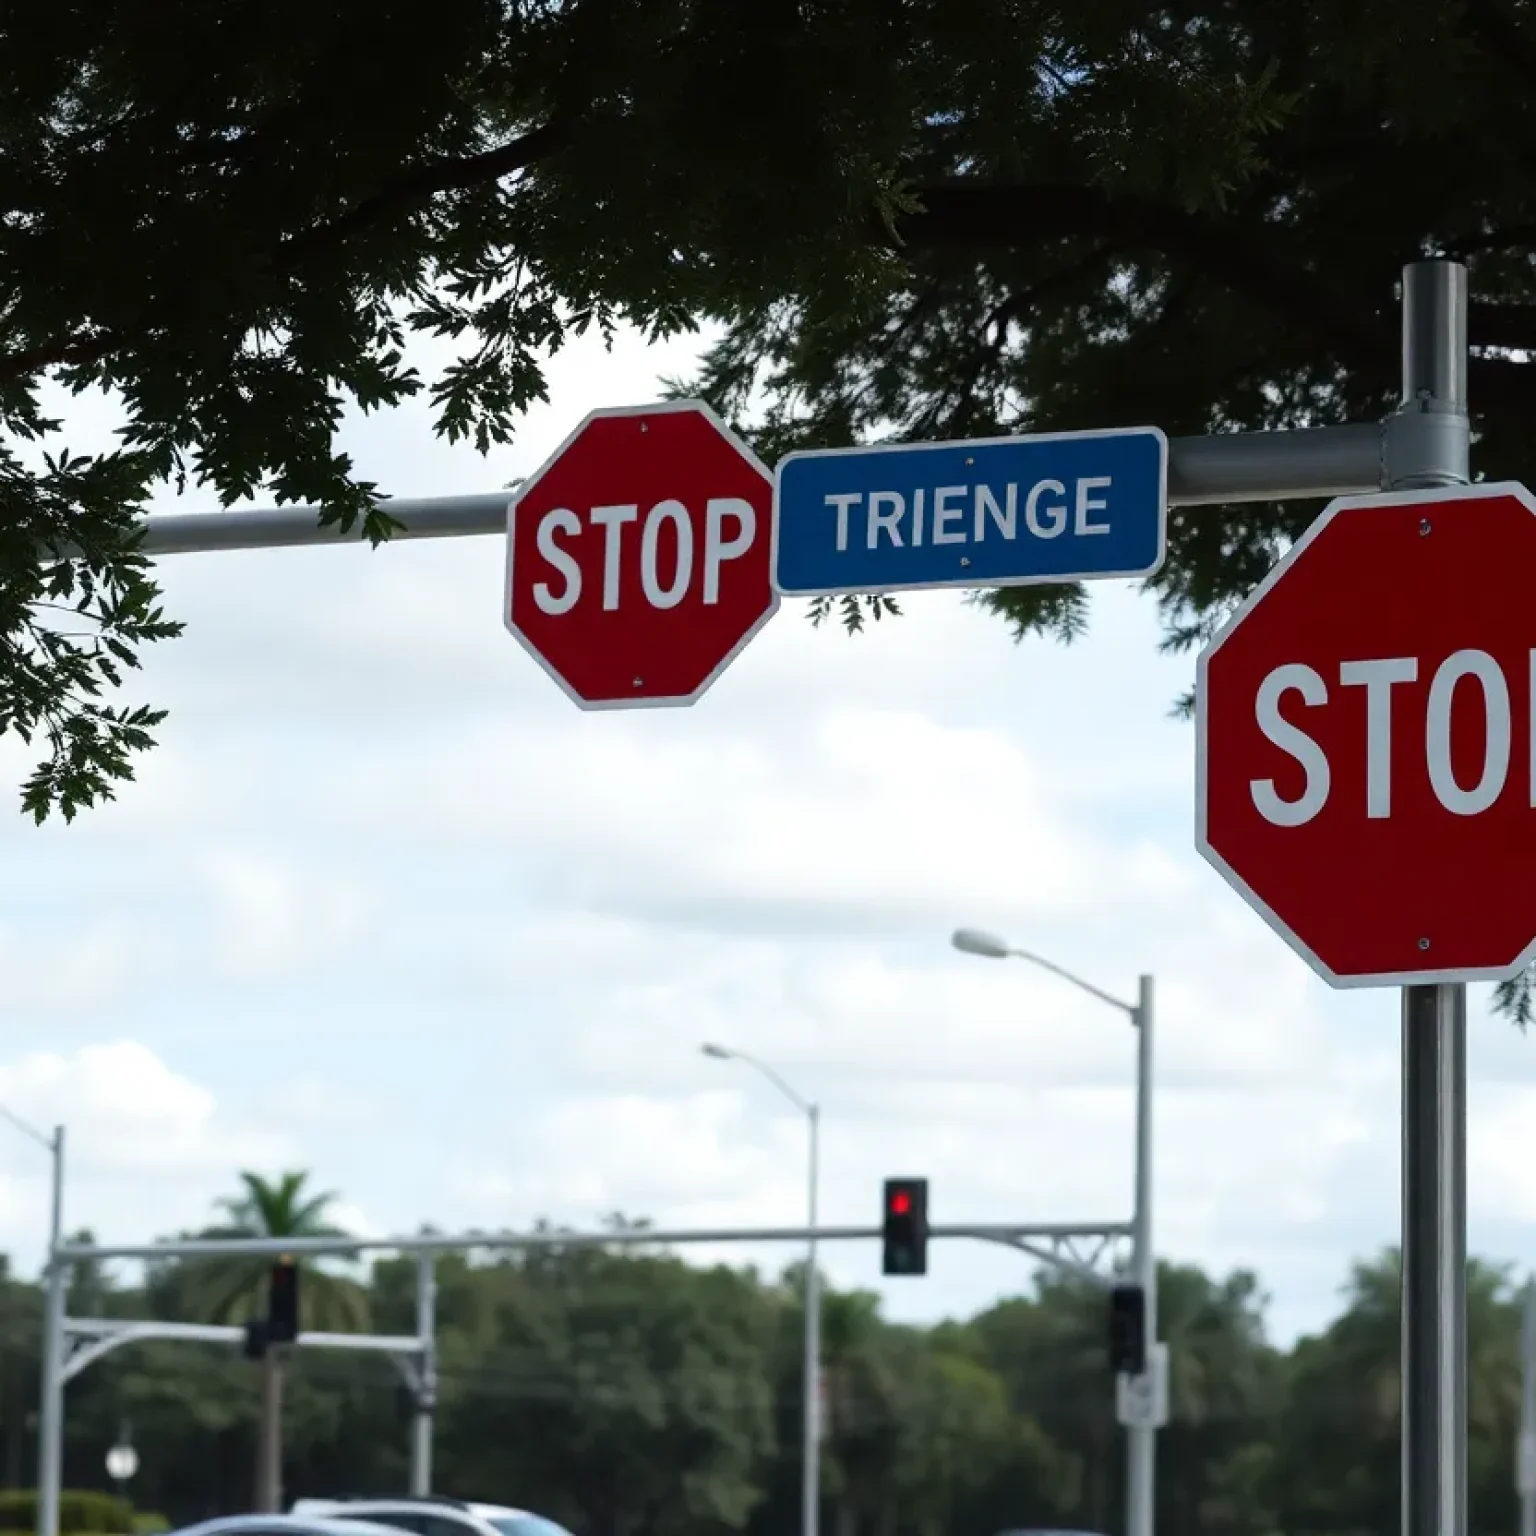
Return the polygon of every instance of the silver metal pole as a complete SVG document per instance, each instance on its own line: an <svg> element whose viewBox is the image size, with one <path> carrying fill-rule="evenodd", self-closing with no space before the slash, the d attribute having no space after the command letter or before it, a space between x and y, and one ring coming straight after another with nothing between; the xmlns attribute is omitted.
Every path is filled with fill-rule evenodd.
<svg viewBox="0 0 1536 1536"><path fill-rule="evenodd" d="M434 1254L424 1253L418 1256L417 1275L417 1335L419 1347L418 1371L413 1421L410 1472L410 1494L425 1498L431 1490L434 1422L437 1388L437 1371L435 1325L437 1284Z"/></svg>
<svg viewBox="0 0 1536 1536"><path fill-rule="evenodd" d="M1465 1143L1465 990L1464 986L1404 988L1403 1146L1402 1455L1404 1536L1465 1536L1467 1525L1466 1452Z"/></svg>
<svg viewBox="0 0 1536 1536"><path fill-rule="evenodd" d="M1145 1295L1145 1371L1155 1372L1154 1347L1157 1340L1157 1276L1152 1217L1152 1121L1154 997L1153 977L1144 975L1140 978L1138 1000L1133 1019L1138 1035L1137 1056L1135 1184L1133 1220L1133 1262L1136 1281ZM1127 1536L1153 1536L1155 1524L1155 1423L1142 1423L1128 1427Z"/></svg>
<svg viewBox="0 0 1536 1536"><path fill-rule="evenodd" d="M1383 487L1383 428L1377 422L1296 430L1231 433L1171 439L1169 444L1168 501L1174 506L1325 497L1376 492ZM143 551L152 556L362 542L357 529L343 535L335 525L322 529L314 505L190 513L155 514L144 519ZM511 490L444 497L388 499L384 507L402 526L392 540L505 535Z"/></svg>
<svg viewBox="0 0 1536 1536"><path fill-rule="evenodd" d="M37 1536L58 1536L60 1491L62 1479L64 1324L70 1263L59 1256L63 1241L63 1191L65 1160L65 1129L60 1125L54 1130L50 1148L52 1159L51 1203L45 1308L43 1329L39 1412Z"/></svg>
<svg viewBox="0 0 1536 1536"><path fill-rule="evenodd" d="M1255 501L1321 498L1347 494L1370 494L1383 488L1383 430L1379 422L1297 430L1227 433L1169 440L1168 499L1170 506L1194 506Z"/></svg>
<svg viewBox="0 0 1536 1536"><path fill-rule="evenodd" d="M803 1288L803 1358L801 1515L802 1536L818 1536L820 1507L821 1413L821 1300L817 1250L820 1238L833 1236L837 1229L818 1229L819 1154L820 1107L802 1097L771 1065L751 1055L707 1041L702 1047L703 1054L717 1060L734 1060L744 1063L765 1078L806 1117L808 1134L807 1151L808 1224L804 1234L807 1246Z"/></svg>
<svg viewBox="0 0 1536 1536"><path fill-rule="evenodd" d="M1528 1280L1523 1292L1522 1325L1522 1404L1516 1463L1516 1486L1520 1502L1520 1536L1536 1536L1536 1281Z"/></svg>
<svg viewBox="0 0 1536 1536"><path fill-rule="evenodd" d="M817 1240L819 1165L819 1106L808 1105L808 1225L811 1235L808 1241L804 1293L804 1397L803 1420L802 1520L803 1536L817 1536L820 1510L821 1404L820 1290Z"/></svg>
<svg viewBox="0 0 1536 1536"><path fill-rule="evenodd" d="M1464 985L1404 987L1402 998L1403 1071L1402 1156L1402 1525L1404 1536L1467 1536L1467 1361L1465 1275L1466 1227L1466 991ZM1469 480L1469 424L1466 412L1466 269L1456 262L1434 261L1411 264L1403 273L1403 404L1387 425L1388 479L1393 488L1455 486Z"/></svg>
<svg viewBox="0 0 1536 1536"><path fill-rule="evenodd" d="M647 1229L566 1232L429 1234L412 1236L295 1238L201 1238L144 1243L63 1243L63 1256L70 1261L225 1258L281 1255L312 1256L373 1252L426 1253L496 1251L693 1244L807 1242L813 1234L804 1226L788 1228ZM1070 1222L942 1223L930 1225L929 1234L933 1239L968 1238L1014 1243L1019 1240L1052 1241L1130 1236L1132 1226L1123 1220ZM818 1241L865 1241L882 1237L880 1225L818 1227L814 1234Z"/></svg>
<svg viewBox="0 0 1536 1536"><path fill-rule="evenodd" d="M335 525L319 527L319 509L311 505L289 505L275 508L233 509L224 512L152 514L144 520L145 534L140 547L145 553L154 555L363 542L358 527L345 534ZM506 491L434 498L387 498L383 504L389 515L404 526L393 533L390 541L506 534L508 510L513 492Z"/></svg>

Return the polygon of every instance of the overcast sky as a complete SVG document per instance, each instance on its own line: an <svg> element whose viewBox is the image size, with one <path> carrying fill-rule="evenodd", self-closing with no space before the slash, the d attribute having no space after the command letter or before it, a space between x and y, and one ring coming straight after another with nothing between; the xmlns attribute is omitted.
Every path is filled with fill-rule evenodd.
<svg viewBox="0 0 1536 1536"><path fill-rule="evenodd" d="M804 1122L747 1068L702 1057L705 1039L758 1054L824 1108L824 1220L873 1223L884 1175L927 1174L935 1220L1118 1220L1130 1216L1133 1034L1120 1016L1028 966L956 955L947 938L958 924L990 926L1128 998L1146 970L1160 991L1155 1185L1158 1246L1166 1257L1261 1273L1279 1340L1327 1321L1351 1261L1394 1240L1398 1215L1398 1025L1395 993L1330 994L1199 860L1192 847L1192 728L1168 716L1193 659L1159 657L1155 608L1124 582L1100 587L1090 636L1074 647L1011 643L1004 628L951 594L932 594L858 638L814 628L791 601L694 709L582 714L501 627L502 540L169 557L161 565L169 606L189 631L154 654L133 692L172 709L161 746L115 805L42 829L1 814L0 958L6 979L0 1103L73 1139L66 1220L114 1240L141 1240L200 1222L240 1169L308 1168L362 1230L522 1226L541 1216L585 1228L616 1209L668 1226L798 1224L804 1219ZM577 346L554 363L550 401L489 461L435 439L425 406L350 425L343 437L362 474L405 496L492 490L533 469L589 408L654 399L657 377L686 371L692 347ZM1524 1267L1536 1260L1536 1083L1530 1042L1489 1015L1484 988L1473 993L1470 1204L1474 1250ZM928 1277L886 1286L890 1313L915 1320L967 1312L1028 1284L1029 1260L958 1241L935 1246ZM0 1244L35 1271L46 1218L46 1157L0 1125ZM824 1257L838 1284L879 1283L875 1246L837 1244ZM71 449L104 442L110 411L69 406ZM777 1267L793 1250L711 1252ZM12 805L24 758L7 751L4 792Z"/></svg>

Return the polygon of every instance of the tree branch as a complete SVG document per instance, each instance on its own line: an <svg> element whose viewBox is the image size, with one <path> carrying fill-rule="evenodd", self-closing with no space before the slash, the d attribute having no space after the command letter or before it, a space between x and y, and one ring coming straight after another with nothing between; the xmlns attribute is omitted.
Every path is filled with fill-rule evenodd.
<svg viewBox="0 0 1536 1536"><path fill-rule="evenodd" d="M118 345L116 337L106 332L94 333L83 332L14 352L0 352L0 382L19 379L53 366L86 364L104 357Z"/></svg>
<svg viewBox="0 0 1536 1536"><path fill-rule="evenodd" d="M553 155L569 141L569 131L561 121L553 120L508 143L469 157L437 159L411 168L339 217L315 226L280 243L273 254L273 266L287 272L314 256L341 247L349 238L420 206L439 194L489 184ZM100 360L126 343L118 333L83 331L18 351L0 352L0 382L23 378L53 366L86 364Z"/></svg>
<svg viewBox="0 0 1536 1536"><path fill-rule="evenodd" d="M430 161L409 170L346 213L289 239L279 247L275 260L284 269L320 251L337 247L355 234L377 226L400 214L410 212L442 192L467 190L492 183L550 157L570 142L569 126L557 118L497 148L471 156Z"/></svg>
<svg viewBox="0 0 1536 1536"><path fill-rule="evenodd" d="M1536 49L1514 16L1497 0L1468 0L1464 7L1464 21L1471 36L1477 40L1489 60L1510 69L1523 91L1528 89L1532 74L1536 72Z"/></svg>
<svg viewBox="0 0 1536 1536"><path fill-rule="evenodd" d="M1444 247L1444 254L1451 259L1462 259L1482 252L1505 251L1536 246L1536 224L1526 223L1486 231L1460 239L1448 240Z"/></svg>
<svg viewBox="0 0 1536 1536"><path fill-rule="evenodd" d="M1474 299L1468 305L1468 337L1470 344L1476 347L1494 347L1525 351L1536 351L1536 305L1504 303Z"/></svg>
<svg viewBox="0 0 1536 1536"><path fill-rule="evenodd" d="M1476 415L1483 411L1512 413L1527 419L1536 406L1536 366L1507 359L1474 357L1469 360L1468 381L1471 411Z"/></svg>
<svg viewBox="0 0 1536 1536"><path fill-rule="evenodd" d="M1065 233L1095 237L1179 260L1315 338L1332 351L1342 346L1357 355L1378 360L1392 356L1393 336L1380 315L1362 309L1358 302L1333 290L1299 259L1281 255L1287 232L1276 226L1242 228L1147 199L1080 185L997 185L962 183L935 184L917 191L921 210L897 221L899 241L914 249L1022 248Z"/></svg>

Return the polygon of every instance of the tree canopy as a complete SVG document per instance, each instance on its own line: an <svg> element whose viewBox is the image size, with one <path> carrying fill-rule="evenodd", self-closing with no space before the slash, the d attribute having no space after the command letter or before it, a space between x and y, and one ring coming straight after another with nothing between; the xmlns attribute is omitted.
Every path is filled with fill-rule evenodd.
<svg viewBox="0 0 1536 1536"><path fill-rule="evenodd" d="M498 1259L446 1256L438 1261L439 1379L434 1482L440 1491L534 1508L584 1536L777 1536L799 1520L802 1311L800 1272L696 1267L661 1249L553 1247ZM831 1290L825 1295L824 1521L842 1536L991 1536L1014 1527L1118 1531L1123 1520L1125 1440L1114 1419L1104 1292L1075 1279L1021 1274L1021 1292L970 1318L923 1328L889 1322L872 1294ZM1158 1529L1174 1536L1348 1536L1394 1529L1398 1510L1398 1268L1391 1252L1356 1265L1333 1323L1283 1350L1266 1335L1267 1300L1254 1274L1162 1266L1159 1328L1171 1347L1171 1421L1159 1435ZM249 1507L249 1473L259 1425L259 1369L231 1347L146 1342L118 1349L69 1385L65 1472L70 1488L106 1490L103 1456L127 1419L141 1462L130 1490L138 1506L181 1522ZM411 1398L387 1359L301 1347L287 1365L285 1473L290 1497L400 1492L406 1485ZM1474 1262L1469 1271L1471 1532L1506 1532L1516 1519L1513 1468L1519 1410L1519 1302L1504 1271ZM9 1274L0 1280L0 1488L32 1484L41 1292ZM86 1315L185 1318L195 1288L174 1283L183 1264L155 1273L146 1285L101 1274L71 1302ZM371 1326L396 1335L414 1331L416 1261L385 1258L366 1277Z"/></svg>
<svg viewBox="0 0 1536 1536"><path fill-rule="evenodd" d="M158 712L114 695L145 644L177 632L131 539L135 510L160 480L199 481L224 503L251 494L319 503L324 518L384 538L390 521L334 440L345 402L380 408L425 390L444 434L483 447L506 440L543 386L541 359L571 334L628 321L660 334L708 320L726 328L695 384L774 456L794 446L1143 423L1185 434L1377 418L1397 393L1396 275L1405 259L1452 253L1472 266L1476 468L1519 477L1536 382L1524 350L1536 343L1536 128L1529 105L1536 18L1526 0L1401 1L1310 10L1275 0L1090 0L1067 8L1041 0L767 0L726 8L696 0L442 0L426 29L413 6L254 0L14 0L0 18L0 724L42 750L23 802L38 818L99 800L151 741ZM1175 647L1197 642L1317 508L1252 504L1175 514L1168 565L1151 583ZM45 418L38 385L50 375L70 390L108 389L127 413L120 449L100 457L73 455ZM1078 634L1087 616L1080 589L996 592L985 599L1018 633ZM422 378L405 357L411 334L452 338L459 355L438 377Z"/></svg>
<svg viewBox="0 0 1536 1536"><path fill-rule="evenodd" d="M411 6L19 0L0 15L0 488L7 514L0 535L0 723L47 745L27 806L71 810L110 790L155 722L105 697L142 643L173 631L126 540L135 508L156 481L198 479L225 502L255 492L320 503L326 516L379 538L389 525L333 438L344 401L379 407L428 390L444 433L488 447L542 391L541 357L573 332L629 320L657 332L711 318L729 327L699 382L738 417L751 414L769 455L792 445L1145 422L1186 433L1374 417L1396 390L1394 277L1405 258L1450 251L1473 263L1479 466L1503 474L1523 467L1520 421L1535 392L1519 352L1536 334L1528 250L1536 235L1527 90L1536 26L1521 0L1350 7L1318 16L1272 0L1160 5L1104 0L1066 9L1036 0L772 0L723 12L698 0L445 0L425 30ZM1311 507L1209 509L1174 518L1172 560L1155 583L1176 640L1188 641L1256 578ZM71 390L110 389L127 411L121 450L93 459L50 449L37 384L50 373ZM993 600L1017 627L1071 633L1082 621L1081 593L1046 589ZM403 357L410 333L455 337L463 354L436 379L422 379ZM62 635L48 604L85 610L100 638Z"/></svg>

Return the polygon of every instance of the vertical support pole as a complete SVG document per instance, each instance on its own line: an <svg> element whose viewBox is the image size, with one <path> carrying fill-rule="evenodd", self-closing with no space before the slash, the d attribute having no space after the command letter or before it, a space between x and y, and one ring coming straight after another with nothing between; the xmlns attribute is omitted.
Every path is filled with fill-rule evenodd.
<svg viewBox="0 0 1536 1536"><path fill-rule="evenodd" d="M802 1536L818 1536L820 1507L821 1409L821 1309L817 1238L819 1169L819 1106L808 1105L808 1224L811 1234L808 1242L804 1288L804 1366L802 1502Z"/></svg>
<svg viewBox="0 0 1536 1536"><path fill-rule="evenodd" d="M1402 1536L1467 1536L1467 1362L1465 1276L1466 1096L1466 989L1460 985L1406 987L1402 995ZM1469 423L1467 415L1467 271L1451 260L1410 264L1403 272L1403 402L1386 427L1386 480L1394 488L1454 486L1469 480Z"/></svg>
<svg viewBox="0 0 1536 1536"><path fill-rule="evenodd" d="M1402 1455L1404 1536L1467 1536L1466 1464L1465 1135L1465 987L1419 986L1405 989L1403 1003L1403 1130Z"/></svg>
<svg viewBox="0 0 1536 1536"><path fill-rule="evenodd" d="M434 1421L437 1390L437 1356L435 1336L436 1297L437 1290L435 1258L430 1252L418 1255L416 1331L420 1350L414 1404L410 1466L410 1494L423 1498L431 1493Z"/></svg>
<svg viewBox="0 0 1536 1536"><path fill-rule="evenodd" d="M1520 1505L1520 1536L1536 1536L1536 1280L1528 1280L1523 1292L1521 1353L1522 1357L1522 1400L1520 1428L1516 1459L1516 1484Z"/></svg>
<svg viewBox="0 0 1536 1536"><path fill-rule="evenodd" d="M254 1507L258 1513L280 1514L283 1500L283 1442L282 1433L284 1370L290 1346L268 1343L259 1365L260 1410L255 1478Z"/></svg>
<svg viewBox="0 0 1536 1536"><path fill-rule="evenodd" d="M38 1463L37 1536L58 1536L60 1491L62 1482L64 1323L66 1313L68 1264L58 1256L63 1239L63 1191L65 1160L65 1129L60 1125L54 1130L50 1146L52 1162L50 1219L40 1377Z"/></svg>
<svg viewBox="0 0 1536 1536"><path fill-rule="evenodd" d="M1153 977L1140 977L1138 1000L1132 1019L1137 1031L1137 1059L1133 1245L1133 1275L1145 1298L1144 1371L1157 1370L1154 1347L1157 1340L1157 1278L1152 1219L1152 1112L1154 997ZM1127 1431L1127 1536L1153 1536L1155 1521L1155 1423L1132 1424Z"/></svg>

